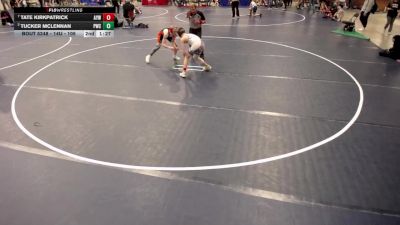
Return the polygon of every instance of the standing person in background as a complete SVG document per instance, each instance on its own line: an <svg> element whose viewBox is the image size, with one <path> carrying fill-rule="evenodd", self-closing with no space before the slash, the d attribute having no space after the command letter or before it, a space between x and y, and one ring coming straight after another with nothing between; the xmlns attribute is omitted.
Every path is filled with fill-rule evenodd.
<svg viewBox="0 0 400 225"><path fill-rule="evenodd" d="M187 17L189 20L189 33L195 34L201 38L202 34L202 23L203 25L206 21L204 14L201 11L197 10L196 5L191 5L190 8L189 12L187 12Z"/></svg>
<svg viewBox="0 0 400 225"><path fill-rule="evenodd" d="M235 18L235 13L236 11L236 15L238 19L240 17L239 12L239 0L231 0L232 16L232 18Z"/></svg>
<svg viewBox="0 0 400 225"><path fill-rule="evenodd" d="M394 22L398 14L399 6L399 0L390 0L386 8L387 12L387 22L385 26L384 27L384 33L389 26L388 33L389 34L390 34L392 30Z"/></svg>
<svg viewBox="0 0 400 225"><path fill-rule="evenodd" d="M299 0L298 2L297 9L302 9L304 6L305 0Z"/></svg>
<svg viewBox="0 0 400 225"><path fill-rule="evenodd" d="M123 10L123 16L126 22L127 22L127 26L124 26L124 28L131 28L132 26L132 22L134 21L135 17L134 11L135 9L134 5L129 1L131 0L126 0L125 3L122 8Z"/></svg>
<svg viewBox="0 0 400 225"><path fill-rule="evenodd" d="M203 25L206 21L204 14L201 11L197 10L196 5L191 5L189 12L187 13L187 17L189 20L189 33L194 34L201 38L202 36L202 23ZM204 58L204 52L202 52L200 56L203 60Z"/></svg>
<svg viewBox="0 0 400 225"><path fill-rule="evenodd" d="M360 16L360 21L363 27L358 29L359 30L361 31L365 29L367 25L368 21L368 18L371 12L371 10L375 3L375 0L365 0L363 5L361 9Z"/></svg>
<svg viewBox="0 0 400 225"><path fill-rule="evenodd" d="M267 1L267 5L265 5L269 8L268 9L272 8L273 2L273 0L265 0Z"/></svg>
<svg viewBox="0 0 400 225"><path fill-rule="evenodd" d="M112 0L112 4L114 8L114 12L118 13L116 14L118 15L120 11L120 6L118 0Z"/></svg>
<svg viewBox="0 0 400 225"><path fill-rule="evenodd" d="M310 0L309 4L309 8L308 6L309 10L311 8L313 12L314 14L316 10L315 4L316 6L317 1L315 0Z"/></svg>
<svg viewBox="0 0 400 225"><path fill-rule="evenodd" d="M287 10L287 6L288 7L290 2L288 1L290 0L283 0L284 6L283 10L285 10L283 11Z"/></svg>

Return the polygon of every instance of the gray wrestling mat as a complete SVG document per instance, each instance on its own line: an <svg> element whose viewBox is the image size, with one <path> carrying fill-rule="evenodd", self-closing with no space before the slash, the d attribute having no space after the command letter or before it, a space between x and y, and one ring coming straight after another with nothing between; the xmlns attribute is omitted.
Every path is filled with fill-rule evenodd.
<svg viewBox="0 0 400 225"><path fill-rule="evenodd" d="M202 8L208 22L203 28L206 60L214 67L210 72L200 71L194 61L188 79L180 78L173 64L171 52L163 48L153 56L149 65L144 59L154 46L156 34L159 30L170 25L187 27L183 8L143 7L144 14L135 21L149 24L149 29L116 29L114 39L52 38L15 38L8 28L0 28L0 180L0 224L38 224L42 225L103 224L200 225L331 224L374 225L400 224L400 138L400 68L398 63L378 56L376 48L369 42L341 37L330 33L338 23L324 20L305 11L284 11L260 9L263 18L231 19L230 8ZM243 15L248 13L247 9L240 8Z"/></svg>

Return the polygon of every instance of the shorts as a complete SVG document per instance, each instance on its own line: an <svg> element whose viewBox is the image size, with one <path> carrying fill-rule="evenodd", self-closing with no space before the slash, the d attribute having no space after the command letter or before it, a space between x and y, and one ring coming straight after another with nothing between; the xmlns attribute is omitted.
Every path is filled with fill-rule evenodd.
<svg viewBox="0 0 400 225"><path fill-rule="evenodd" d="M201 46L195 49L190 48L189 50L189 54L192 56L196 55L201 56L204 52L204 45L202 44Z"/></svg>
<svg viewBox="0 0 400 225"><path fill-rule="evenodd" d="M253 13L255 14L257 10L257 6L254 6L252 9Z"/></svg>

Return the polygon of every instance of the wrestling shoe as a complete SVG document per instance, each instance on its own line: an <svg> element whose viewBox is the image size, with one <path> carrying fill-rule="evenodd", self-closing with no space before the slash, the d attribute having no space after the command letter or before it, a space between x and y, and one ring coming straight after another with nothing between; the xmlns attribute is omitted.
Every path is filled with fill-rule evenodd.
<svg viewBox="0 0 400 225"><path fill-rule="evenodd" d="M179 75L180 77L184 78L188 77L187 76L186 72L182 71Z"/></svg>
<svg viewBox="0 0 400 225"><path fill-rule="evenodd" d="M207 72L211 70L213 68L209 65L207 65L203 67L203 70Z"/></svg>

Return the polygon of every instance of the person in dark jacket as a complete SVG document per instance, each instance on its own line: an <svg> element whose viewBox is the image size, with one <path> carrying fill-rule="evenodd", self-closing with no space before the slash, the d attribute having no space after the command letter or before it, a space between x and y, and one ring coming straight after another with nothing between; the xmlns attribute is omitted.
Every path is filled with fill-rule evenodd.
<svg viewBox="0 0 400 225"><path fill-rule="evenodd" d="M393 47L389 49L384 50L380 52L379 53L380 56L387 57L391 58L398 61L400 60L400 35L395 35L393 38Z"/></svg>

